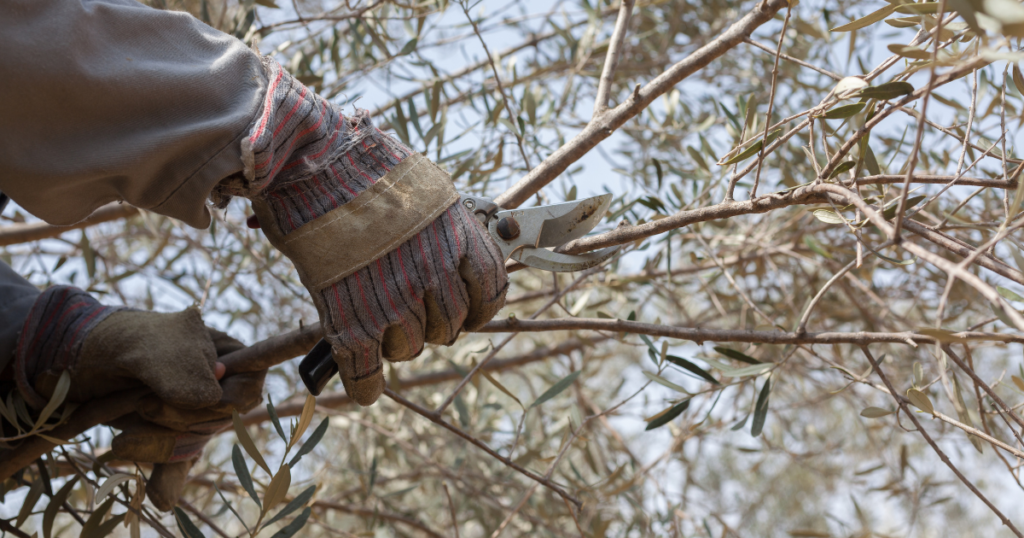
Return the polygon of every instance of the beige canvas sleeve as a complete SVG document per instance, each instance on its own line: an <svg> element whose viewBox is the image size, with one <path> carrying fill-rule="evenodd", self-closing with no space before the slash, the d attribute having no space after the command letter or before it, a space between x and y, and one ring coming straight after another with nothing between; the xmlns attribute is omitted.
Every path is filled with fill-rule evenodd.
<svg viewBox="0 0 1024 538"><path fill-rule="evenodd" d="M261 198L253 199L253 208L270 242L293 262L305 287L311 291L320 290L343 279L409 240L458 200L459 196L448 173L420 154L413 153L352 201L285 235L279 227L269 205Z"/></svg>
<svg viewBox="0 0 1024 538"><path fill-rule="evenodd" d="M184 221L194 227L208 227L211 217L205 206L210 192L219 181L242 169L240 142L262 103L266 82L259 56L234 37L212 29L187 13L157 10L130 0L5 0L0 3L0 133L0 189L29 212L53 224L71 224L81 220L102 204L118 200Z"/></svg>

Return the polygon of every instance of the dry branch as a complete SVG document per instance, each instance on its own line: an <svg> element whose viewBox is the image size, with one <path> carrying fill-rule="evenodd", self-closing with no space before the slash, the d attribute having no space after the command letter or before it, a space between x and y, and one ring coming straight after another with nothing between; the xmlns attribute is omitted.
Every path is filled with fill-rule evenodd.
<svg viewBox="0 0 1024 538"><path fill-rule="evenodd" d="M604 337L573 339L551 347L542 347L519 356L491 361L482 370L487 372L502 371L545 360L595 345L608 339ZM453 369L440 370L407 378L400 377L389 381L389 385L399 391L463 379L463 374ZM337 393L326 393L317 397L317 407L336 408L354 403L349 396L341 391ZM296 416L301 415L303 400L292 402L285 402L274 407L279 417ZM270 418L266 408L257 408L242 417L247 425L264 422Z"/></svg>
<svg viewBox="0 0 1024 538"><path fill-rule="evenodd" d="M855 344L860 345L872 343L933 344L939 341L931 336L910 332L839 332L801 333L793 332L695 328L654 324L614 319L571 318L542 320L520 320L511 318L499 321L492 321L477 331L498 333L511 332L534 332L587 330L650 335L692 341L697 343L712 342L734 342L776 344ZM972 331L965 331L950 335L957 340L989 341L1009 343L1024 343L1024 336Z"/></svg>

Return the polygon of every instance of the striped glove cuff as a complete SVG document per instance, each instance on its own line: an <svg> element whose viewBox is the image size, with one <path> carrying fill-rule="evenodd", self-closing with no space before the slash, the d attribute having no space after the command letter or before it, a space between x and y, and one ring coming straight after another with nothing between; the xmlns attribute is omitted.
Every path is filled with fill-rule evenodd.
<svg viewBox="0 0 1024 538"><path fill-rule="evenodd" d="M84 291L70 286L53 286L44 291L36 300L23 327L15 353L15 377L19 390L31 406L42 409L48 400L36 391L35 382L43 374L58 376L64 370L75 370L83 343L93 328L112 314L125 308L103 305Z"/></svg>
<svg viewBox="0 0 1024 538"><path fill-rule="evenodd" d="M217 186L220 193L262 199L272 208L278 229L287 234L354 199L413 152L373 126L366 110L347 116L342 111L300 83L271 58L265 58L269 86L262 110L242 144L245 179L235 178Z"/></svg>

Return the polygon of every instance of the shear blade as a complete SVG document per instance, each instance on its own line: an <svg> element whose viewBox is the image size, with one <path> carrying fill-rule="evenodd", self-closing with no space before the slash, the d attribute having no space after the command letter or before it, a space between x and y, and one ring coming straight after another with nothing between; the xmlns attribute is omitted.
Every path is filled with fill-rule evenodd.
<svg viewBox="0 0 1024 538"><path fill-rule="evenodd" d="M532 248L525 248L517 251L510 257L526 265L543 270L554 272L573 272L587 269L599 265L616 253L620 247L612 246L601 250L580 255L571 255L559 253L544 249Z"/></svg>
<svg viewBox="0 0 1024 538"><path fill-rule="evenodd" d="M534 208L525 209L525 218L531 218L543 219L543 224L535 247L557 247L584 236L600 223L604 217L612 201L612 194L606 194L577 201Z"/></svg>

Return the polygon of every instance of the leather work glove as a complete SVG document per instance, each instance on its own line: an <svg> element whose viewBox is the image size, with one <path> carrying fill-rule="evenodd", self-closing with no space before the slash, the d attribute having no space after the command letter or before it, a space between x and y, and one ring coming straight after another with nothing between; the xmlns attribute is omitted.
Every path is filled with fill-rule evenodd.
<svg viewBox="0 0 1024 538"><path fill-rule="evenodd" d="M219 184L212 197L222 205L232 194L250 198L258 221L271 243L292 260L314 303L348 395L364 407L375 402L385 387L381 358L400 362L416 357L427 343L451 345L463 329L473 330L488 322L503 305L508 282L502 255L479 222L461 204L448 173L374 127L363 110L349 116L298 82L270 58L264 61L270 82L264 106L243 142L244 177L235 176Z"/></svg>
<svg viewBox="0 0 1024 538"><path fill-rule="evenodd" d="M205 327L198 311L190 308L178 313L154 313L101 305L84 291L69 286L53 286L42 293L33 305L18 342L14 363L16 383L27 403L38 409L46 405L63 370L71 373L71 385L65 401L82 403L123 390L147 387L154 393L141 399L134 411L108 424L122 431L112 442L113 459L155 463L146 491L156 508L166 511L173 508L184 486L189 470L211 436L231 426L232 411L245 412L260 404L266 371L236 375L217 381L216 358L245 346L222 332Z"/></svg>

